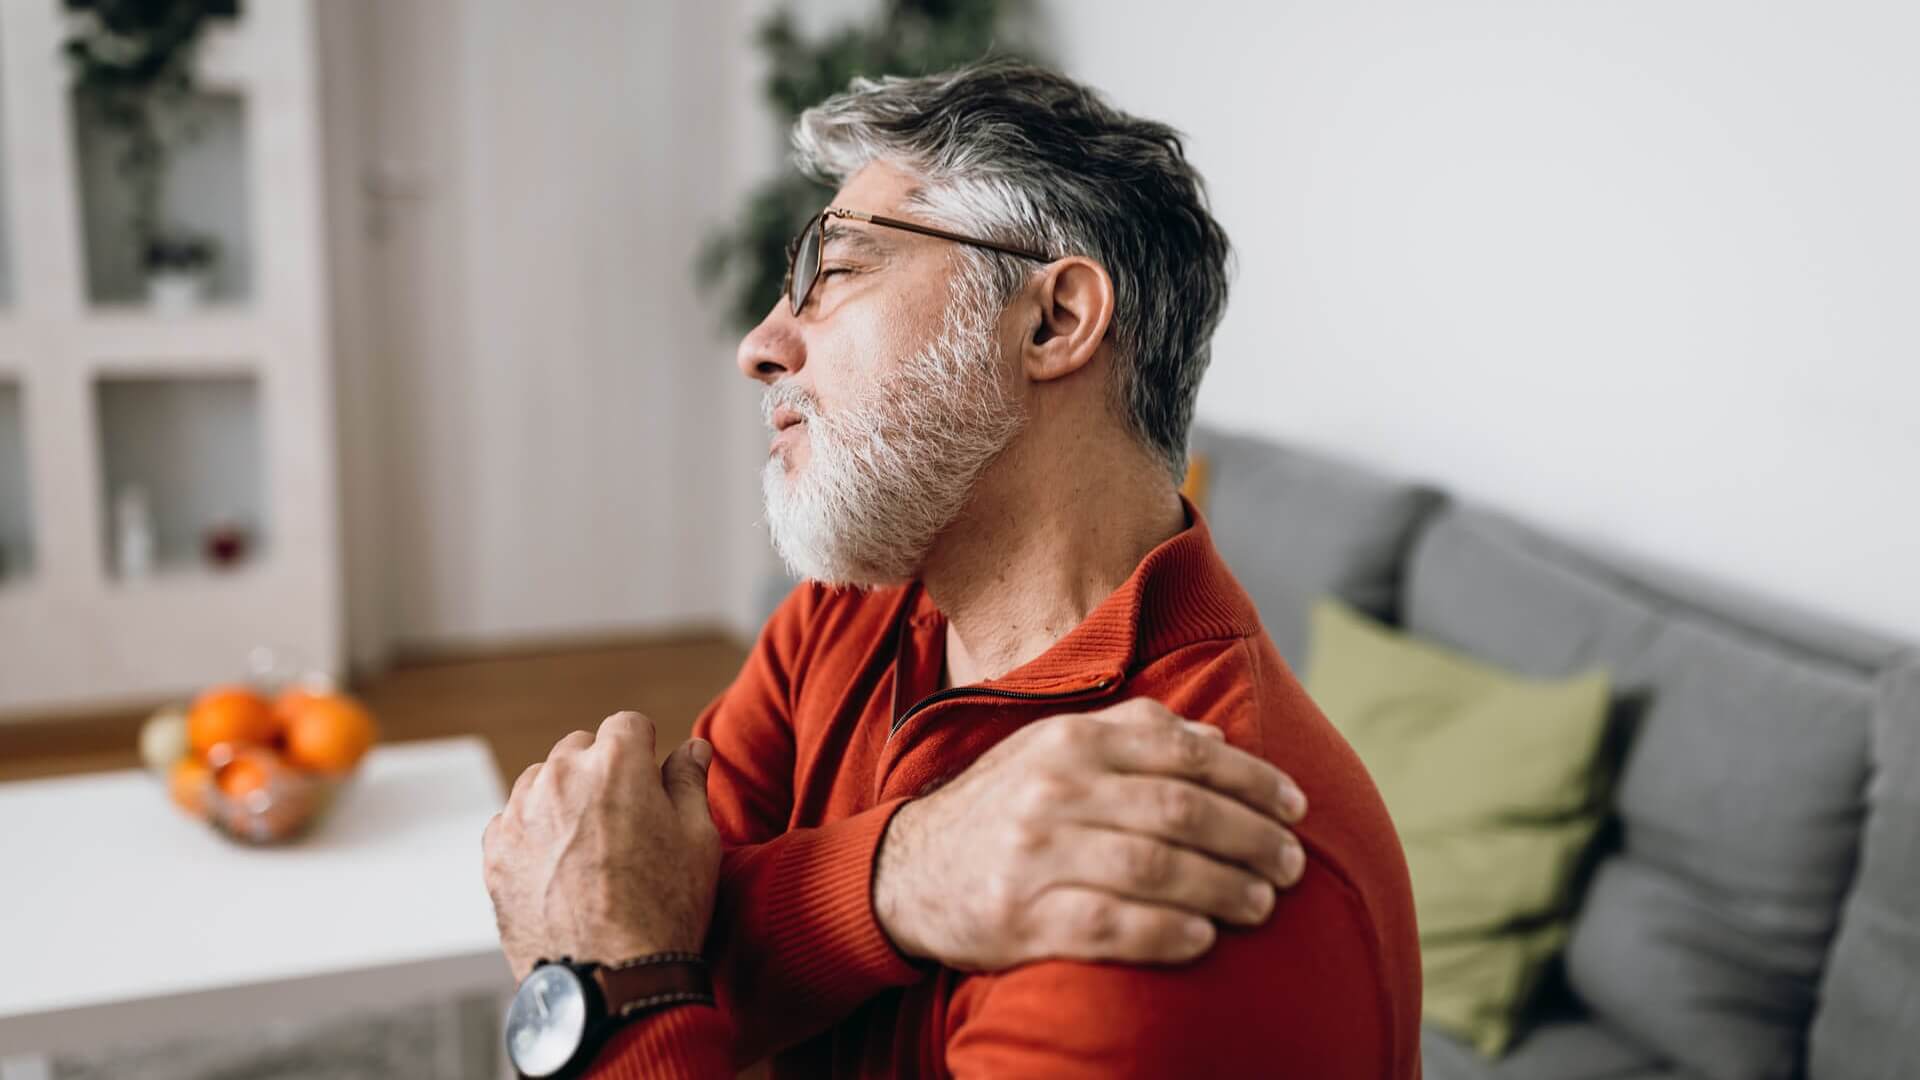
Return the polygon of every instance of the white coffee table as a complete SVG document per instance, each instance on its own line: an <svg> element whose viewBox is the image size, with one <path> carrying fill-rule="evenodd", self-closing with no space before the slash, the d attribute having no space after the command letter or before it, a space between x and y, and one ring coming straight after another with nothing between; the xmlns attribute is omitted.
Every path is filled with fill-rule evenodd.
<svg viewBox="0 0 1920 1080"><path fill-rule="evenodd" d="M242 848L176 811L159 781L139 770L0 784L0 1067L25 1076L40 1055L196 1033L231 1033L271 1021L385 1008L442 996L485 992L505 997L512 989L481 875L480 833L505 800L493 759L481 739L461 738L378 747L318 827L293 846Z"/></svg>

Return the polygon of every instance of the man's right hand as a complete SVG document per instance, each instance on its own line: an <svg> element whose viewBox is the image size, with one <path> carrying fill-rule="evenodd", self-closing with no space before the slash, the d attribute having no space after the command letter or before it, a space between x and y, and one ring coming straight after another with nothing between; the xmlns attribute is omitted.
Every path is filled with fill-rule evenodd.
<svg viewBox="0 0 1920 1080"><path fill-rule="evenodd" d="M1062 715L1037 722L1007 738L948 785L899 809L888 826L874 869L874 905L882 927L901 952L963 970L996 971L1045 957L1174 964L1203 955L1215 939L1213 920L1256 926L1271 913L1276 891L1300 879L1305 851L1285 826L1299 821L1307 806L1296 784L1269 763L1225 744L1218 729L1184 721L1153 700L1134 699L1094 713Z"/></svg>

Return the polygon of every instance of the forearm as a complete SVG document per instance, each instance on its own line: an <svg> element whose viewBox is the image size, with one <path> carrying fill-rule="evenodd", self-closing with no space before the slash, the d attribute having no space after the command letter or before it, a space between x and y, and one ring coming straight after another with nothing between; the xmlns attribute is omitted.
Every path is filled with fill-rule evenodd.
<svg viewBox="0 0 1920 1080"><path fill-rule="evenodd" d="M873 864L889 819L905 800L895 800L822 827L792 830L768 842L729 849L723 857L718 897L707 949L719 998L734 1026L735 1063L746 1063L824 1031L880 992L917 981L922 972L903 958L881 928L872 908Z"/></svg>

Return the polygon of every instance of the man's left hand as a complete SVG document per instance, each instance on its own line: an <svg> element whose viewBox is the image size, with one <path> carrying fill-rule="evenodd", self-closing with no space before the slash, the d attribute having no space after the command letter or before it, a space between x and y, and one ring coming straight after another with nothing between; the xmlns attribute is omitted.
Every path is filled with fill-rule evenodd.
<svg viewBox="0 0 1920 1080"><path fill-rule="evenodd" d="M488 823L483 838L485 881L496 912L503 949L516 980L523 979L540 958L615 963L662 951L700 952L711 916L720 863L720 843L708 809L704 784L712 746L696 738L678 748L656 772L654 724L640 713L624 712L608 717L594 734L579 730L558 741L545 762L533 764L516 780L505 809Z"/></svg>

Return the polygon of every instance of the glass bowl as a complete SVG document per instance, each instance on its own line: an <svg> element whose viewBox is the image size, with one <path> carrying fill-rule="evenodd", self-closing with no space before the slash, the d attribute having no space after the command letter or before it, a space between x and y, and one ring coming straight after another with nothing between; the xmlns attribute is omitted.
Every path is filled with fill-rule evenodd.
<svg viewBox="0 0 1920 1080"><path fill-rule="evenodd" d="M210 769L203 792L206 820L218 831L236 841L252 845L268 845L292 842L308 832L325 813L354 774L337 775L295 767L267 748L233 747L223 744L211 748L206 757Z"/></svg>

